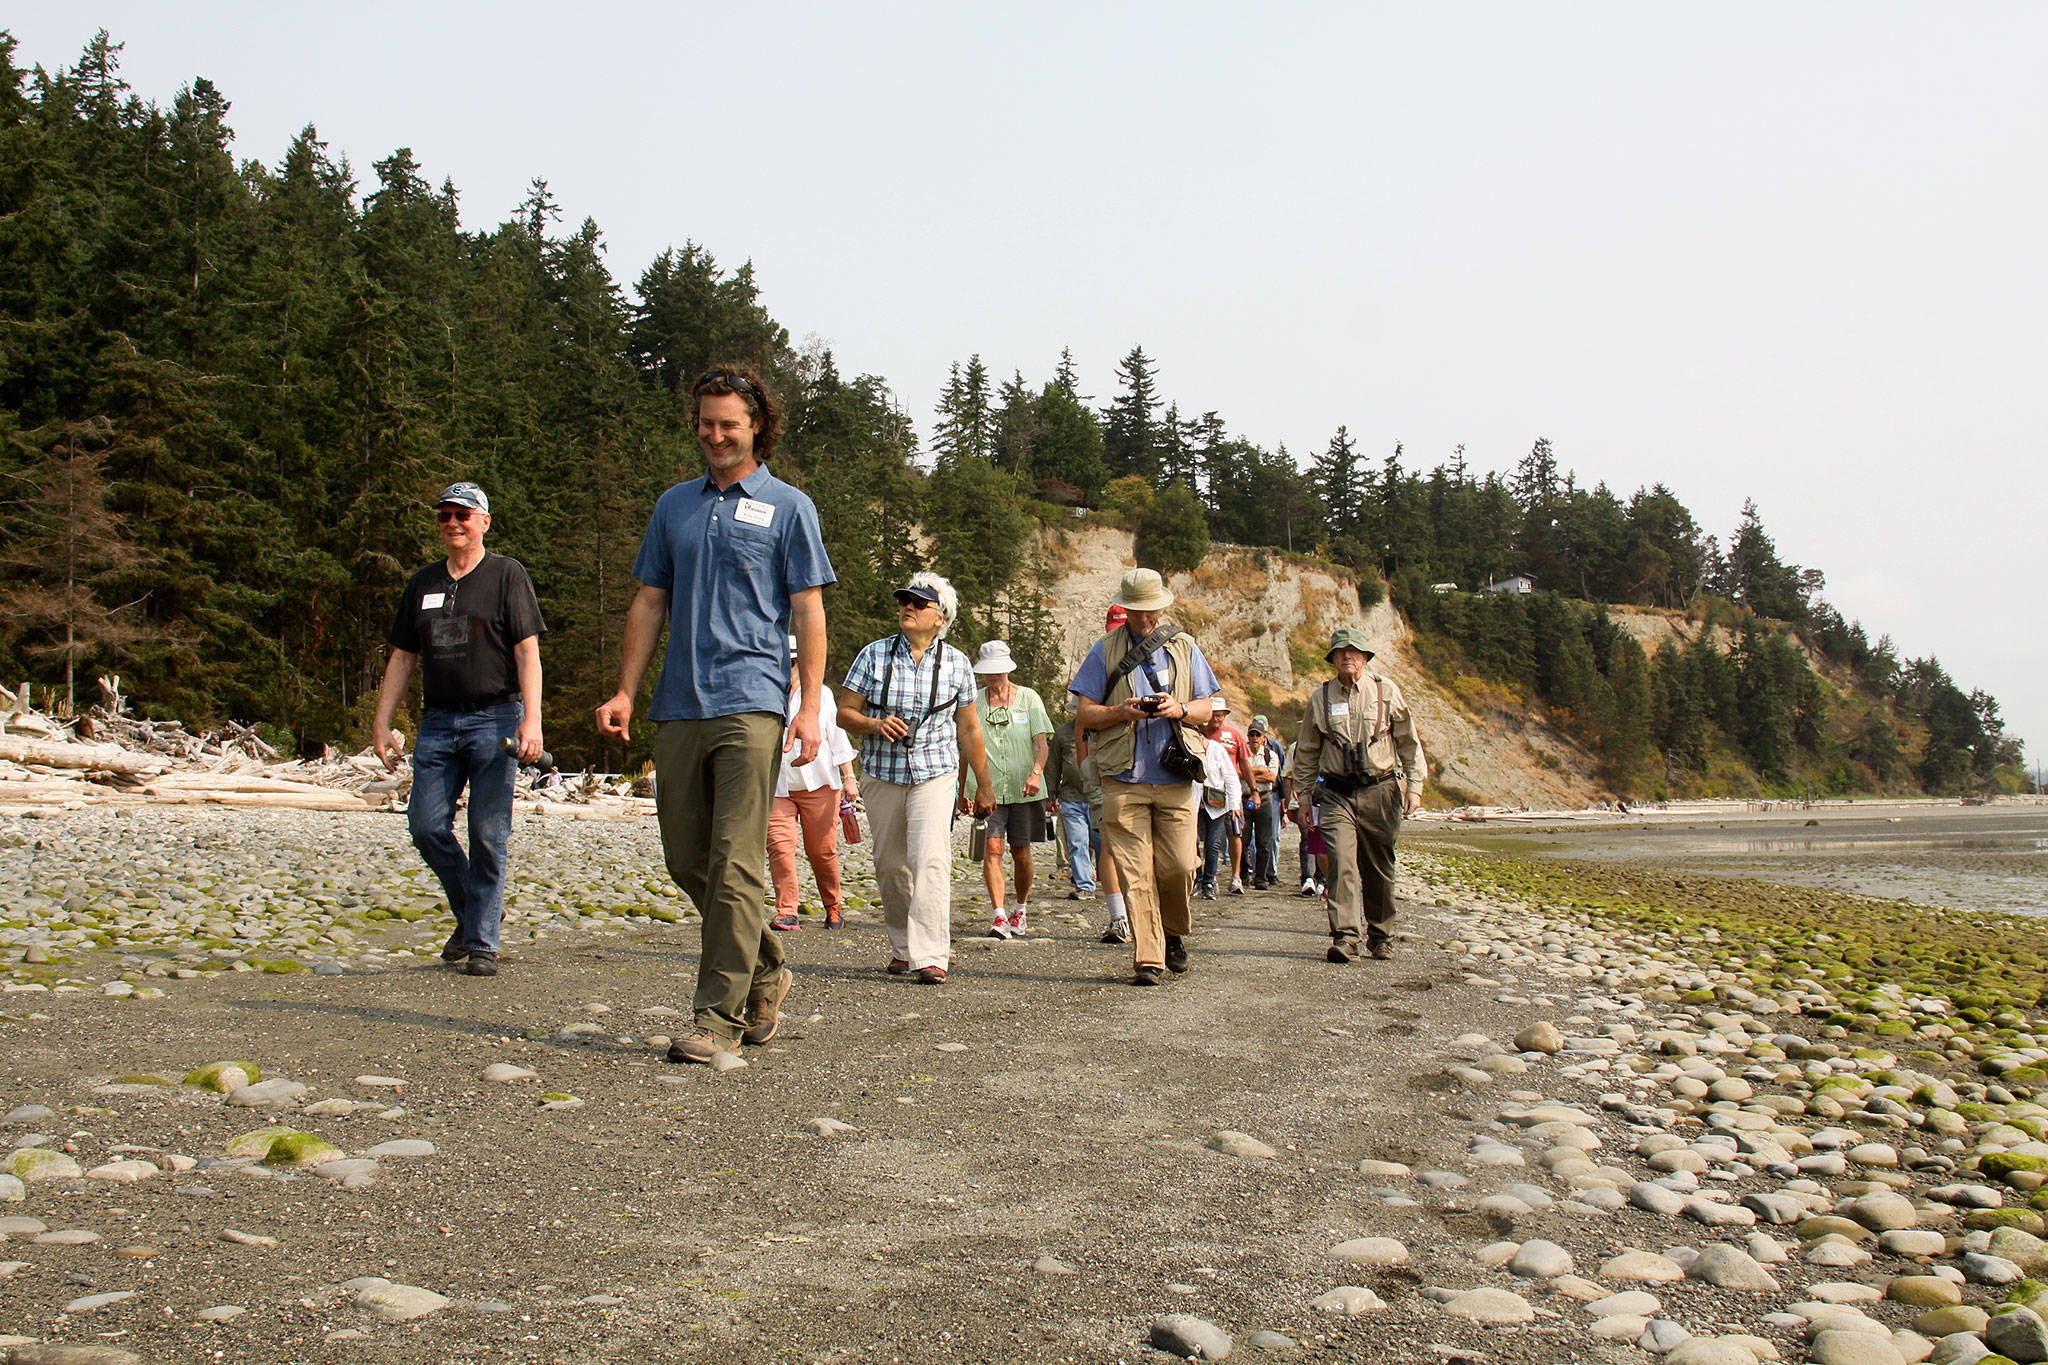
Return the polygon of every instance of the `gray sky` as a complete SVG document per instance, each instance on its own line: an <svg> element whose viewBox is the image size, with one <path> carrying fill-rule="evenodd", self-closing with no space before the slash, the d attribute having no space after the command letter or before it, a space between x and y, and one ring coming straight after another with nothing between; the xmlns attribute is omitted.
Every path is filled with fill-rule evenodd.
<svg viewBox="0 0 2048 1365"><path fill-rule="evenodd" d="M1566 467L1621 494L1662 480L1726 543L1744 497L1754 497L1784 559L1827 571L1829 600L1911 656L1936 654L1961 685L1994 692L2013 731L2048 746L2048 673L2039 554L2048 506L2048 256L2038 245L2048 206L2048 7L2031 4L1377 4L703 5L376 4L333 6L75 0L9 18L23 64L69 65L97 26L126 44L122 72L139 94L162 102L199 74L230 98L239 155L272 163L307 122L368 181L372 161L408 144L430 179L453 178L473 228L507 217L535 175L548 179L569 223L594 217L626 286L664 246L695 239L728 265L754 260L767 306L795 335L829 342L844 372L884 375L925 432L949 363L979 351L996 376L1043 380L1070 345L1089 393L1108 398L1117 359L1142 343L1186 415L1216 408L1236 433L1307 457L1343 422L1375 460L1403 441L1409 466L1430 469L1462 442L1475 469L1508 469L1542 436Z"/></svg>

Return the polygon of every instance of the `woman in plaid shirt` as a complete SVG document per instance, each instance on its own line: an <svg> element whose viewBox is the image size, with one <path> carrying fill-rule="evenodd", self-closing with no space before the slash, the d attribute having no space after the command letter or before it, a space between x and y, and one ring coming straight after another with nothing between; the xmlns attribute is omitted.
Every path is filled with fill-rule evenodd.
<svg viewBox="0 0 2048 1365"><path fill-rule="evenodd" d="M876 873L891 947L890 974L912 973L924 984L943 984L950 959L950 820L962 758L977 780L977 814L992 810L991 785L984 742L975 709L976 684L967 656L942 642L957 614L957 595L948 580L922 571L895 593L899 609L899 633L866 645L856 657L843 683L838 722L848 734L861 736L861 763Z"/></svg>

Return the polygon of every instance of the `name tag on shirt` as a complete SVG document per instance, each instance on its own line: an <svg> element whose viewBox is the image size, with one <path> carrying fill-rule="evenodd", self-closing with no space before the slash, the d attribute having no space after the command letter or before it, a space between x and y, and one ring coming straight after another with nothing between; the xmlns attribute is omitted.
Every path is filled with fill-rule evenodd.
<svg viewBox="0 0 2048 1365"><path fill-rule="evenodd" d="M426 611L442 607L446 600L446 594L437 592L423 595L421 599L421 608Z"/></svg>
<svg viewBox="0 0 2048 1365"><path fill-rule="evenodd" d="M1331 705L1328 712L1329 718L1334 721L1340 721L1347 720L1350 712L1350 706L1348 702L1340 702Z"/></svg>
<svg viewBox="0 0 2048 1365"><path fill-rule="evenodd" d="M737 521L765 528L770 527L776 510L773 505L743 497L739 502L733 515Z"/></svg>

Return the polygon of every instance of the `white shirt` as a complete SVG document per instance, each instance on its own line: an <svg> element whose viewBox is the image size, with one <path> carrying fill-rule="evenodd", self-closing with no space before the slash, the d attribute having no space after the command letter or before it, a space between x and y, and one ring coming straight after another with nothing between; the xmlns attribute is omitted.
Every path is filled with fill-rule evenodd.
<svg viewBox="0 0 2048 1365"><path fill-rule="evenodd" d="M1219 809L1225 812L1239 810L1242 804L1241 783L1231 750L1219 739L1209 739L1206 756L1207 777L1205 783L1206 790L1221 787L1223 794L1223 803L1220 808L1210 803L1212 813ZM1204 801L1212 802L1205 789Z"/></svg>
<svg viewBox="0 0 2048 1365"><path fill-rule="evenodd" d="M840 784L840 765L854 761L854 751L846 734L836 721L836 712L828 701L819 706L820 744L817 756L810 764L799 767L794 762L799 750L792 746L781 755L775 792L776 797L786 797L792 791L807 791L825 787L839 788ZM795 719L801 691L792 687L786 706L786 722ZM784 740L789 739L786 725Z"/></svg>

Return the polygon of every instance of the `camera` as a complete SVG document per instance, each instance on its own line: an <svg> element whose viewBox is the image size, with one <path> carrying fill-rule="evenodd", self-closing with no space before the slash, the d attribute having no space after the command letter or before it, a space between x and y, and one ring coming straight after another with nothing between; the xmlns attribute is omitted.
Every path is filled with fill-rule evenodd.
<svg viewBox="0 0 2048 1365"><path fill-rule="evenodd" d="M1165 704L1166 698L1162 696L1148 696L1136 699L1137 707L1148 715L1157 715Z"/></svg>

